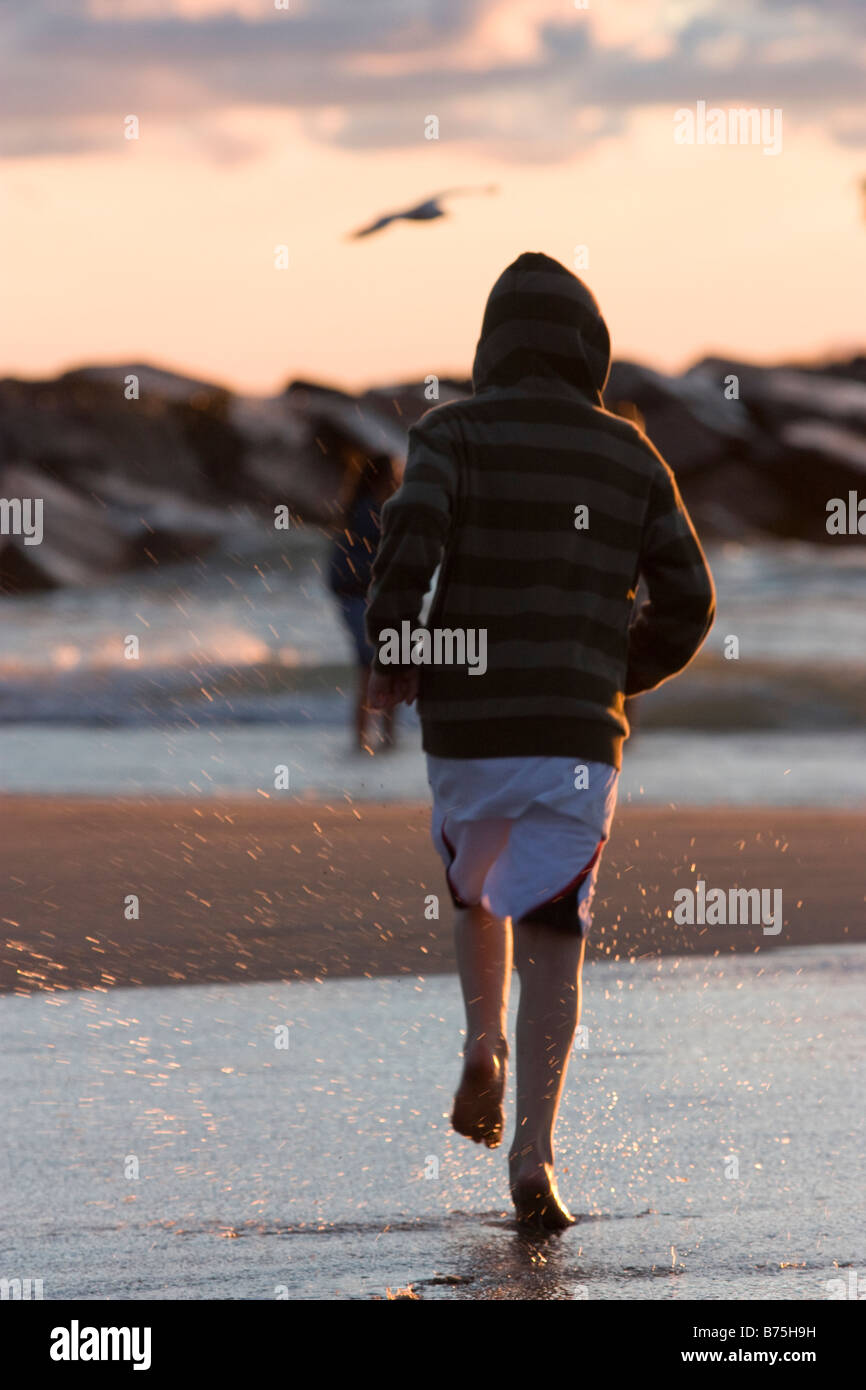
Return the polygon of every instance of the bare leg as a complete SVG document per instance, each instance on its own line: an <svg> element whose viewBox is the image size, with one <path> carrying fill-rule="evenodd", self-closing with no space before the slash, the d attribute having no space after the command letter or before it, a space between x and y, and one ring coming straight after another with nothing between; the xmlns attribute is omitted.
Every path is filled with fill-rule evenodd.
<svg viewBox="0 0 866 1390"><path fill-rule="evenodd" d="M368 698L368 687L370 668L362 665L358 670L358 680L356 696L355 717L355 735L358 748L362 750L366 747L366 735L369 710L367 702Z"/></svg>
<svg viewBox="0 0 866 1390"><path fill-rule="evenodd" d="M384 710L382 717L382 743L383 751L393 749L395 745L395 722L396 710L393 708Z"/></svg>
<svg viewBox="0 0 866 1390"><path fill-rule="evenodd" d="M451 1125L460 1133L492 1148L500 1145L503 1125L502 1104L505 1082L505 1064L508 1053L506 1034L508 996L512 962L511 924L493 916L480 906L456 910L455 935L456 951L467 1019L463 1074L455 1099Z"/></svg>
<svg viewBox="0 0 866 1390"><path fill-rule="evenodd" d="M521 923L515 927L515 957L521 983L516 1035L517 1063L517 1112L515 1133L509 1156L511 1190L518 1218L546 1230L562 1230L574 1221L559 1197L553 1174L553 1134L573 1041L580 1014L584 940L578 935L542 925Z"/></svg>

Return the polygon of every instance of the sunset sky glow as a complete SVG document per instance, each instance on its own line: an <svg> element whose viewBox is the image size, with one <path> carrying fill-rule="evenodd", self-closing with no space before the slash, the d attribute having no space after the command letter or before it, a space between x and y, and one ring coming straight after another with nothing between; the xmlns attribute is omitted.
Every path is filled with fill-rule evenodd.
<svg viewBox="0 0 866 1390"><path fill-rule="evenodd" d="M0 160L2 164L3 374L47 375L84 362L151 361L253 391L272 391L299 374L352 387L469 368L487 291L503 266L522 250L543 250L572 266L575 246L588 246L586 277L604 307L617 354L676 369L708 351L773 361L862 349L866 311L866 227L860 183L866 171L866 7L858 0L794 4L773 0L621 0L580 9L561 0L293 0L287 12L267 0L62 0L8 0L0 18ZM674 143L674 112L701 102L783 110L782 154L767 156L760 146L685 146ZM352 243L345 234L374 217L454 186L496 183L498 195L454 199L447 218L429 224L398 223L371 239ZM140 139L124 139L124 117L138 115ZM288 246L289 269L274 269L274 247ZM424 120L438 115L440 139L424 139Z"/></svg>

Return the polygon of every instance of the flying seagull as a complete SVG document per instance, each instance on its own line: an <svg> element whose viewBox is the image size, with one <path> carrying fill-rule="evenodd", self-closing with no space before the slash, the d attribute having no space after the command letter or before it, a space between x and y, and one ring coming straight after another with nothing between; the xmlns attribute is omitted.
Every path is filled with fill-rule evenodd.
<svg viewBox="0 0 866 1390"><path fill-rule="evenodd" d="M462 193L496 193L498 189L496 185L481 187L460 187L446 190L406 210L384 215L369 225L349 234L349 239L358 239L366 237L381 230L396 220L425 221L437 219L448 215L441 205L443 199Z"/></svg>

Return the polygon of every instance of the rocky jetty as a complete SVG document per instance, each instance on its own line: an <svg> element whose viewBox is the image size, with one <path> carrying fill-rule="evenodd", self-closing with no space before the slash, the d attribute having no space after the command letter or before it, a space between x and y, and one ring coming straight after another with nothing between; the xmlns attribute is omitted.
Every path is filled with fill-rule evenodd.
<svg viewBox="0 0 866 1390"><path fill-rule="evenodd" d="M286 506L294 521L326 526L336 518L359 455L382 452L403 459L408 427L433 404L429 384L409 382L353 394L319 383L295 381L273 398L239 395L222 386L141 364L85 367L48 381L0 380L0 499L42 499L42 536L37 545L16 531L5 508L0 539L0 591L8 593L95 582L122 569L189 558L230 540L241 513L272 517L274 506ZM845 362L769 367L710 357L677 376L625 361L614 363L606 396L608 407L639 421L676 471L683 494L703 537L748 540L771 537L847 543L826 533L827 501L856 491L866 496L866 356ZM442 377L436 385L439 402L468 395L470 382Z"/></svg>

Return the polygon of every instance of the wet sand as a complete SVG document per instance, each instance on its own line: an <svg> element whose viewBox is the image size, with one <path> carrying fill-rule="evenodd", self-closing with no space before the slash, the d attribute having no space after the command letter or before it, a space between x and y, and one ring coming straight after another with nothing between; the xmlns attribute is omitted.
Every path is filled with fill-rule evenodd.
<svg viewBox="0 0 866 1390"><path fill-rule="evenodd" d="M42 1277L47 1299L304 1300L737 1300L822 1301L862 1279L866 1256L861 1194L864 947L838 945L776 951L758 961L746 955L589 964L584 999L585 1038L572 1057L557 1137L558 1183L580 1223L560 1239L544 1243L516 1229L509 1204L505 1147L490 1152L454 1134L447 1120L460 1063L462 1009L456 980L443 976L74 992L0 999L0 1085L4 1099L4 1177L0 1195L7 1275ZM513 1072L505 1096L509 1141L514 1118Z"/></svg>
<svg viewBox="0 0 866 1390"><path fill-rule="evenodd" d="M429 810L425 805L282 802L270 799L112 801L81 798L0 798L3 837L1 990L28 993L36 990L442 973L455 970L444 875L429 838ZM600 875L590 956L648 958L669 953L751 953L783 946L865 941L864 813L799 809L621 807ZM675 890L701 878L711 887L782 888L785 924L778 936L765 935L760 926L678 926L671 920ZM424 916L430 894L439 896L439 921ZM138 897L138 918L127 918L129 894Z"/></svg>

